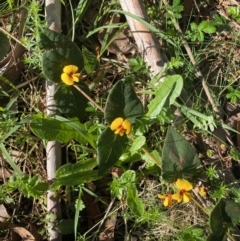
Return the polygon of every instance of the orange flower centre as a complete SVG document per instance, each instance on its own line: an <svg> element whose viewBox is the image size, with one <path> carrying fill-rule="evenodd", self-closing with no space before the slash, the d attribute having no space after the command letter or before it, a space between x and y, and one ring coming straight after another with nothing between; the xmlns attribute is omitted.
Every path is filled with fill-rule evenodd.
<svg viewBox="0 0 240 241"><path fill-rule="evenodd" d="M119 132L124 134L126 129L125 129L123 125L120 125L118 126Z"/></svg>
<svg viewBox="0 0 240 241"><path fill-rule="evenodd" d="M74 78L75 73L72 72L68 75L72 78Z"/></svg>
<svg viewBox="0 0 240 241"><path fill-rule="evenodd" d="M180 192L181 197L186 191L185 189L181 189Z"/></svg>

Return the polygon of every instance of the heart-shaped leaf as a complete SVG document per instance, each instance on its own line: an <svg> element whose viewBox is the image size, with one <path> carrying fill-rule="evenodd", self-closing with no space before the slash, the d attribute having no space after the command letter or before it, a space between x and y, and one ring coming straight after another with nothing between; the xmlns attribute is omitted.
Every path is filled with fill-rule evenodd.
<svg viewBox="0 0 240 241"><path fill-rule="evenodd" d="M140 100L138 98L130 82L128 81L118 81L114 86L109 94L106 104L104 114L104 116L106 120L110 125L112 121L118 117L122 117L124 119L128 119L131 123L135 123L135 119L141 116L142 116L143 110L142 104Z"/></svg>
<svg viewBox="0 0 240 241"><path fill-rule="evenodd" d="M55 32L48 29L43 29L40 36L40 41L42 45L46 50L43 54L42 62L43 72L46 77L51 81L58 83L62 82L61 81L61 75L63 72L63 68L68 65L74 65L78 67L79 73L83 69L84 65L82 54L80 50L75 43L74 43L65 36L61 34Z"/></svg>
<svg viewBox="0 0 240 241"><path fill-rule="evenodd" d="M187 140L171 127L169 127L165 140L163 148L162 165L162 175L164 179L170 182L175 182L178 178L191 177L196 174L197 170L201 163L194 148L190 144Z"/></svg>
<svg viewBox="0 0 240 241"><path fill-rule="evenodd" d="M97 149L98 155L99 171L99 175L103 174L118 161L119 158L122 154L126 148L128 142L128 138L125 135L123 136L116 135L110 128L111 127L107 127L101 134L99 137L98 142Z"/></svg>
<svg viewBox="0 0 240 241"><path fill-rule="evenodd" d="M73 117L78 117L79 121L83 121L85 117L85 108L87 107L87 103L88 101L75 87L62 84L59 87L56 91L54 97L56 105L60 112L68 117L72 118ZM76 85L89 95L90 95L90 91L87 86L84 82L80 81L81 82L74 84Z"/></svg>

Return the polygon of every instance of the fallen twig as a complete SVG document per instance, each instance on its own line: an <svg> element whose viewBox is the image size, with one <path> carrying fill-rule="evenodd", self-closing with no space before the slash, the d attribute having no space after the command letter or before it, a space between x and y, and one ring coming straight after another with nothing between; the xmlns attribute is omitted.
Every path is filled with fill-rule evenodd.
<svg viewBox="0 0 240 241"><path fill-rule="evenodd" d="M50 183L54 180L56 171L61 165L61 144L56 141L49 141L46 148L47 162L47 171L48 179ZM61 4L59 0L45 0L45 15L48 27L52 30L57 32L61 32ZM56 194L56 193L49 190L47 196L47 208L48 214L52 214L56 215L56 220L61 218L61 209L59 197ZM56 84L46 80L46 98L47 114L50 115L56 114L57 110L54 99L54 95L56 88ZM55 223L49 222L48 225L48 240L53 241L61 241L62 239L61 235L58 230L55 229L54 226Z"/></svg>

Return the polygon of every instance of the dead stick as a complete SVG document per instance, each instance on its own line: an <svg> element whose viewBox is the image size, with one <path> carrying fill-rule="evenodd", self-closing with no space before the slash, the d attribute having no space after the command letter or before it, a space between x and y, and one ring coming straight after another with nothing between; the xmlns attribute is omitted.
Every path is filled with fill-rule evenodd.
<svg viewBox="0 0 240 241"><path fill-rule="evenodd" d="M160 73L163 69L164 64L167 62L165 58L160 52L160 48L157 40L153 33L143 24L133 18L130 17L126 15L127 20L134 38L138 47L139 51L141 54L144 60L151 69L151 70L154 76ZM129 12L143 19L148 22L148 18L145 10L143 6L142 1L138 0L119 0L121 6L123 10L124 11Z"/></svg>
<svg viewBox="0 0 240 241"><path fill-rule="evenodd" d="M50 183L55 180L55 175L56 171L61 165L61 144L56 141L49 141L46 148L47 162L47 173L48 179ZM45 15L48 28L56 32L61 32L61 5L60 0L45 0ZM47 199L47 210L49 214L56 215L56 221L61 218L61 212L60 199L55 192L48 190ZM46 81L46 91L47 113L49 115L53 115L57 113L56 105L54 99L54 95L56 88L56 84L47 80ZM61 241L62 237L60 233L54 228L55 221L48 223L48 240L53 241Z"/></svg>
<svg viewBox="0 0 240 241"><path fill-rule="evenodd" d="M83 95L94 105L101 111L104 112L103 108L97 104L94 100L83 91L79 86L75 85L73 86Z"/></svg>

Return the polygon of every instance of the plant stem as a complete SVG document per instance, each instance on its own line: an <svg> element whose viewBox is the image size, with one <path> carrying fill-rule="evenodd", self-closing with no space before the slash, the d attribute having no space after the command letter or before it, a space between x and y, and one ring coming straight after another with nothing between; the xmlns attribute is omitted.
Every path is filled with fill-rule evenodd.
<svg viewBox="0 0 240 241"><path fill-rule="evenodd" d="M155 164L161 169L162 168L160 164L155 158L146 148L142 147L141 150L150 157ZM134 137L131 135L129 135L129 138L133 141L134 141Z"/></svg>
<svg viewBox="0 0 240 241"><path fill-rule="evenodd" d="M83 95L93 104L101 111L104 112L103 108L97 104L94 100L83 91L79 86L75 85L73 86Z"/></svg>

